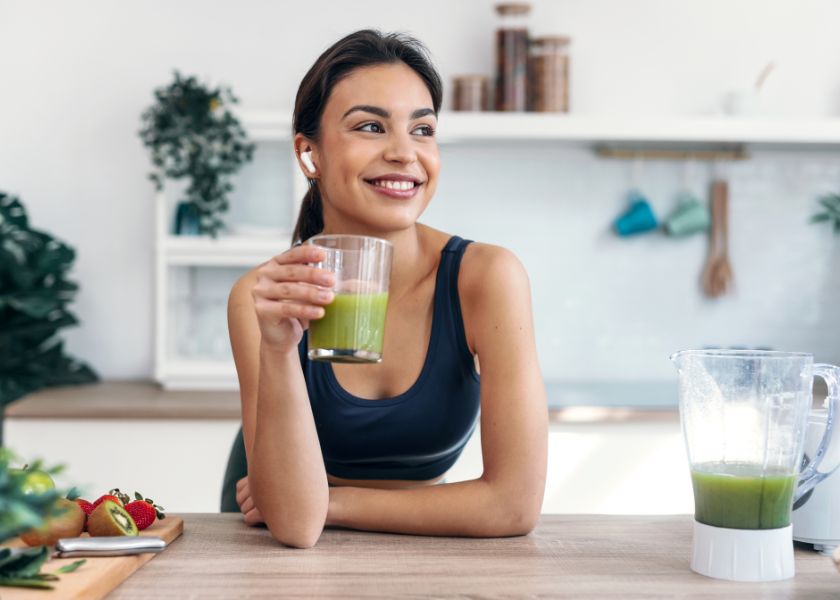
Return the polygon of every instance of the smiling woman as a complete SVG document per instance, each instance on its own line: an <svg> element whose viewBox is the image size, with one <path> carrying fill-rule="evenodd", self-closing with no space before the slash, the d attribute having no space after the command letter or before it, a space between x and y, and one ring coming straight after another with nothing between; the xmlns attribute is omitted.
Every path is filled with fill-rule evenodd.
<svg viewBox="0 0 840 600"><path fill-rule="evenodd" d="M240 510L248 524L266 524L276 539L292 547L314 546L325 525L413 534L488 537L528 534L535 525L542 503L546 472L547 409L534 341L528 278L519 261L506 249L461 239L417 222L437 190L440 159L435 133L442 95L440 79L421 44L406 36L363 30L345 37L323 53L304 77L296 97L294 148L310 184L294 234L296 245L245 275L230 292L229 330L240 383L243 424L232 451L223 488L222 510ZM312 362L306 357L307 327L334 300L332 274L311 265L324 259L323 249L301 243L318 233L367 235L389 240L394 249L381 363L358 365ZM480 415L484 471L479 479L439 485L473 433Z"/></svg>

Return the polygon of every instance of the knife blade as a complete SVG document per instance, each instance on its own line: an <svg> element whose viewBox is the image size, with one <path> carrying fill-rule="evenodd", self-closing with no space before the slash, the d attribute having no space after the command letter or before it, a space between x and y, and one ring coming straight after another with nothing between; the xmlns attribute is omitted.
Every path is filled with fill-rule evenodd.
<svg viewBox="0 0 840 600"><path fill-rule="evenodd" d="M159 537L151 536L115 536L113 537L88 537L66 538L59 539L56 543L54 557L75 557L86 556L90 557L107 556L117 556L160 552L165 549L166 545L165 541Z"/></svg>

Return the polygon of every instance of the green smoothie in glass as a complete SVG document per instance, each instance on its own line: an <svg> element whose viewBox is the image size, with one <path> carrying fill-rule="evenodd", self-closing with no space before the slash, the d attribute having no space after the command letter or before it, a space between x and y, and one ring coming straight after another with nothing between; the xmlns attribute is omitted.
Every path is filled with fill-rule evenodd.
<svg viewBox="0 0 840 600"><path fill-rule="evenodd" d="M336 279L334 300L325 309L324 317L309 322L308 357L313 360L352 363L373 363L381 361L393 247L387 240L366 236L334 234L313 236L307 243L319 246L325 251L325 258L317 267L333 272Z"/></svg>
<svg viewBox="0 0 840 600"><path fill-rule="evenodd" d="M342 293L336 294L333 302L325 307L325 316L310 323L310 345L321 349L334 350L357 350L381 355L388 296L388 292L368 294Z"/></svg>
<svg viewBox="0 0 840 600"><path fill-rule="evenodd" d="M695 500L695 519L699 522L710 526L734 529L776 529L786 527L790 524L793 495L798 476L784 471L765 468L758 464L740 463L725 464L717 463L696 464L691 473Z"/></svg>

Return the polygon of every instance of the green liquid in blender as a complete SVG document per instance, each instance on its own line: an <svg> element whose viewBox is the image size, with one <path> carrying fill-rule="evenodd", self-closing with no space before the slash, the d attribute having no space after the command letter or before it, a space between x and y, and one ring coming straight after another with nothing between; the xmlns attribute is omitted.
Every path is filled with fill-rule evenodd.
<svg viewBox="0 0 840 600"><path fill-rule="evenodd" d="M383 341L385 319L388 299L388 292L383 293L363 294L337 293L333 302L326 306L324 318L310 321L309 340L309 348L341 350L360 350L381 354Z"/></svg>
<svg viewBox="0 0 840 600"><path fill-rule="evenodd" d="M790 524L793 495L798 476L779 469L775 471L757 464L743 463L724 464L718 463L695 464L692 475L695 503L695 518L698 522L715 527L738 529L775 529L785 527Z"/></svg>

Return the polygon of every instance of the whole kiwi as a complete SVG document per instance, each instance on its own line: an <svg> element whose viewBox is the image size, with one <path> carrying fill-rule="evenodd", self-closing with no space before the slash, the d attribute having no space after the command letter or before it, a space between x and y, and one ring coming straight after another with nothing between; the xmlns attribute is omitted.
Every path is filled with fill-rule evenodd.
<svg viewBox="0 0 840 600"><path fill-rule="evenodd" d="M137 536L139 532L137 527L133 519L124 508L115 502L106 500L96 507L92 513L88 516L88 531L91 536Z"/></svg>
<svg viewBox="0 0 840 600"><path fill-rule="evenodd" d="M65 538L78 537L83 531L85 520L85 513L76 502L61 498L56 501L55 508L40 527L28 531L20 536L22 541L29 546L54 545L58 539Z"/></svg>

